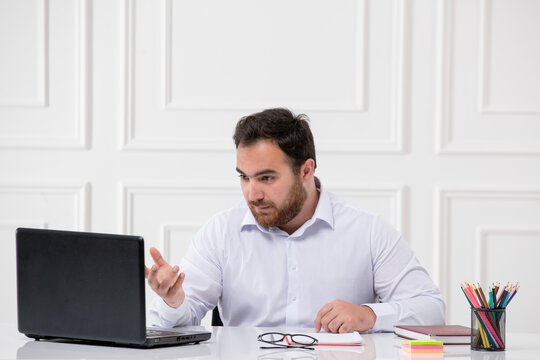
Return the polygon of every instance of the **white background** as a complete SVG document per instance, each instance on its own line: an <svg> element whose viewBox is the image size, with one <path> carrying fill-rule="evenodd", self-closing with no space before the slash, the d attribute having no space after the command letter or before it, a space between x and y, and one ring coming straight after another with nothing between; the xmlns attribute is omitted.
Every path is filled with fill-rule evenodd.
<svg viewBox="0 0 540 360"><path fill-rule="evenodd" d="M235 150L230 136L239 117L270 107L285 106L310 116L318 153L318 174L327 188L365 208L382 214L402 233L439 286L447 303L447 323L469 324L469 310L458 283L478 280L486 287L493 281L519 281L522 288L507 311L508 331L536 331L540 316L534 300L540 297L536 276L540 245L540 4L535 0L265 0L123 0L0 0L0 268L3 278L0 299L0 321L16 322L14 229L20 226L144 235L147 246L159 246L171 262L179 262L194 232L213 214L242 200L235 168Z"/></svg>

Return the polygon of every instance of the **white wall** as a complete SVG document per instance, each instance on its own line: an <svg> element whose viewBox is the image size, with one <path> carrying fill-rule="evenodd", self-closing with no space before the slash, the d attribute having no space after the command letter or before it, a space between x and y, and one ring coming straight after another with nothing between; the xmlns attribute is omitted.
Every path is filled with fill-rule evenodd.
<svg viewBox="0 0 540 360"><path fill-rule="evenodd" d="M0 308L0 321L16 321L14 228L24 226L141 234L148 244L164 249L169 260L179 261L192 236L210 215L241 200L235 169L235 153L231 138L234 125L241 116L270 107L285 106L310 116L318 150L318 175L329 189L382 215L399 228L440 287L448 304L447 322L468 324L469 312L458 284L463 281L520 281L522 288L508 311L508 331L534 331L540 315L531 309L540 293L536 286L534 265L540 253L540 96L540 2L533 0L377 0L297 1L61 0L0 0L0 270L4 277Z"/></svg>

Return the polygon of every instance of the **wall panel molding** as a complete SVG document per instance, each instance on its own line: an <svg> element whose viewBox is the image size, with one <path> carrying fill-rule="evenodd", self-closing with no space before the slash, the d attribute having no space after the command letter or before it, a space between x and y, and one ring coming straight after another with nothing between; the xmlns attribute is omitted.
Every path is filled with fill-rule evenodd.
<svg viewBox="0 0 540 360"><path fill-rule="evenodd" d="M274 107L275 103L267 102L254 103L246 102L215 103L201 102L203 103L188 102L178 102L173 99L172 92L171 74L172 58L172 11L174 0L161 0L165 2L162 8L162 21L163 25L162 32L162 66L163 70L162 75L163 94L162 107L166 110L191 110L202 111L206 110L219 111L235 110L243 112L247 114L254 111L254 109L262 109ZM362 113L367 111L366 104L366 91L365 86L367 57L366 56L367 52L365 35L368 31L367 26L368 24L366 12L366 0L358 0L356 36L358 40L358 46L356 46L356 53L358 61L355 70L355 92L357 95L354 102L347 105L316 103L295 103L293 107L302 109L306 112L311 113L319 111L346 112ZM397 40L395 46L402 50L399 45ZM395 36L399 37L400 33L397 30ZM396 8L400 2L396 2ZM396 19L396 23L401 19Z"/></svg>
<svg viewBox="0 0 540 360"><path fill-rule="evenodd" d="M405 195L406 191L405 185L393 185L387 186L363 184L355 186L329 186L328 188L330 192L348 201L352 198L373 198L384 199L388 202L390 211L389 218L385 219L389 222L401 233L404 238L408 239L406 232L404 220ZM369 211L371 209L365 209Z"/></svg>
<svg viewBox="0 0 540 360"><path fill-rule="evenodd" d="M77 184L68 184L64 185L56 184L5 184L0 184L0 196L5 195L43 195L47 196L62 195L68 195L72 196L74 201L72 210L75 217L74 230L83 231L90 231L90 183L85 183L81 185ZM28 224L26 223L36 224L40 227L47 228L52 225L46 218L34 219L25 219L20 219L20 224ZM13 224L13 221L8 222Z"/></svg>
<svg viewBox="0 0 540 360"><path fill-rule="evenodd" d="M451 206L454 201L463 200L473 200L480 204L491 201L536 201L540 203L540 189L501 188L482 189L478 188L454 188L438 187L435 196L436 201L435 206L437 216L435 226L434 268L434 278L438 283L443 296L448 299L449 294L455 290L450 283L451 265L450 253L452 226L454 220L451 215ZM501 228L496 224L478 224L479 228ZM478 241L478 227L471 242L472 248L478 248L474 241ZM452 316L452 305L447 299L447 319ZM473 270L478 274L478 267L473 266Z"/></svg>
<svg viewBox="0 0 540 360"><path fill-rule="evenodd" d="M191 223L177 222L179 223L162 224L161 229L160 248L163 249L163 256L167 263L171 263L171 244L172 234L176 231L182 231L195 233L197 231L203 226L203 223Z"/></svg>
<svg viewBox="0 0 540 360"><path fill-rule="evenodd" d="M120 220L121 218L121 232L127 234L133 234L134 230L134 223L133 216L135 208L134 205L134 197L138 195L157 195L162 196L167 195L171 196L186 195L209 195L213 196L226 195L240 195L238 187L234 186L227 187L207 185L186 185L148 184L131 184L119 183L119 189L121 209ZM162 229L160 233L165 234L164 225L161 225ZM171 224L168 232L177 225ZM163 243L167 236L163 235L161 242ZM182 226L189 226L185 224Z"/></svg>
<svg viewBox="0 0 540 360"><path fill-rule="evenodd" d="M506 235L513 235L517 238L521 237L524 235L540 237L540 228L526 227L480 227L477 229L476 242L476 277L480 282L482 284L487 284L488 278L486 261L487 263L487 255L489 244L488 240L489 236ZM500 261L506 261L506 259L500 259Z"/></svg>
<svg viewBox="0 0 540 360"><path fill-rule="evenodd" d="M122 127L120 143L120 150L226 151L233 151L230 139L221 137L211 138L180 138L170 132L159 134L145 134L140 128L135 102L138 80L136 76L137 61L135 51L136 46L137 10L137 0L124 0L124 45L124 112L122 118ZM403 130L406 115L405 82L409 42L408 36L410 24L407 20L407 12L410 5L409 1L396 1L392 1L393 9L392 69L391 67L392 113L387 133L384 137L376 137L361 141L345 140L318 140L318 150L328 152L391 153L404 153ZM173 99L171 78L172 56L172 24L171 13L173 5L173 0L161 0L161 25L160 31L161 41L161 59L157 62L160 66L160 105L154 110L162 113L175 112L180 116L196 113L209 112L218 116L220 112L250 114L263 108L274 107L275 103L252 103L178 102ZM358 0L358 17L363 20L357 22L358 47L356 53L361 60L357 67L355 82L358 91L354 103L346 106L320 103L306 104L281 104L293 108L300 113L307 113L311 115L319 113L352 114L360 116L369 112L367 81L368 62L366 58L369 51L366 35L369 31L367 17L369 6L367 0Z"/></svg>
<svg viewBox="0 0 540 360"><path fill-rule="evenodd" d="M479 113L494 114L531 115L536 115L540 114L540 107L527 108L510 107L493 104L490 99L490 85L489 80L491 72L491 65L492 57L490 45L493 39L493 34L492 30L493 22L493 15L492 10L493 4L493 0L480 0L480 24L479 45L480 49L479 58L479 81L478 85Z"/></svg>
<svg viewBox="0 0 540 360"><path fill-rule="evenodd" d="M49 41L49 0L36 1L38 12L37 20L39 32L36 38L40 39L37 44L39 54L36 58L36 67L38 70L39 85L37 91L37 97L33 98L0 98L0 108L42 108L48 106L49 90L49 70L48 63Z"/></svg>
<svg viewBox="0 0 540 360"><path fill-rule="evenodd" d="M90 0L77 0L73 2L74 9L75 28L73 29L75 41L74 48L74 63L75 67L72 81L74 85L74 97L73 112L68 116L61 114L65 107L63 99L53 98L51 94L51 88L59 82L59 78L51 79L51 43L55 43L55 39L51 39L51 4L49 0L37 1L40 11L40 26L43 32L39 45L40 51L39 67L42 74L40 84L39 98L34 102L21 102L3 101L0 105L0 117L7 121L0 123L0 148L9 149L19 149L23 148L36 149L87 149L90 145L90 72ZM59 116L63 116L62 121L68 123L74 127L73 132L68 136L62 135L54 130L47 134L33 135L11 130L8 122L27 122L30 129L38 122L57 122ZM59 129L64 126L56 125Z"/></svg>
<svg viewBox="0 0 540 360"><path fill-rule="evenodd" d="M521 139L520 134L498 139L491 139L489 135L481 134L473 138L460 140L455 130L456 120L454 113L454 80L457 51L454 45L456 41L456 0L438 0L437 27L435 98L435 151L439 154L486 154L493 155L540 154L540 142ZM488 79L491 72L491 63L492 59L490 41L493 37L491 28L493 20L492 11L493 0L481 0L467 3L470 6L479 6L479 16L478 21L479 27L477 37L478 41L477 80L470 85L477 87L476 96L476 109L471 109L466 121L472 126L481 127L500 128L500 133L506 133L505 129L515 123L516 119L522 119L528 121L529 127L534 127L530 123L531 116L540 114L540 109L513 108L495 105L489 100L490 86ZM510 115L510 118L501 118L502 115Z"/></svg>

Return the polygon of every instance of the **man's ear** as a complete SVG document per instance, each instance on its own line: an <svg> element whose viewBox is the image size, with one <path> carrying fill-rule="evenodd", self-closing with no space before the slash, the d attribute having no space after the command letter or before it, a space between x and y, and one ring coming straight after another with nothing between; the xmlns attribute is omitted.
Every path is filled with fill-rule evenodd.
<svg viewBox="0 0 540 360"><path fill-rule="evenodd" d="M302 180L305 182L309 181L313 178L314 174L315 167L315 163L313 159L307 159L301 167L300 172L301 172Z"/></svg>

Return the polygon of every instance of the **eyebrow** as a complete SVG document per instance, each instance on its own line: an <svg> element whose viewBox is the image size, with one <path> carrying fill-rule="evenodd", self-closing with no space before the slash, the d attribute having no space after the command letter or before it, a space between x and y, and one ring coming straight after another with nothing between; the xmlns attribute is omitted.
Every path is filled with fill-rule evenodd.
<svg viewBox="0 0 540 360"><path fill-rule="evenodd" d="M254 174L253 173L253 177L257 177L263 175L273 174L277 174L279 173L275 170L271 169L266 169L259 171ZM244 172L237 167L236 170L236 171L242 175L246 175Z"/></svg>

